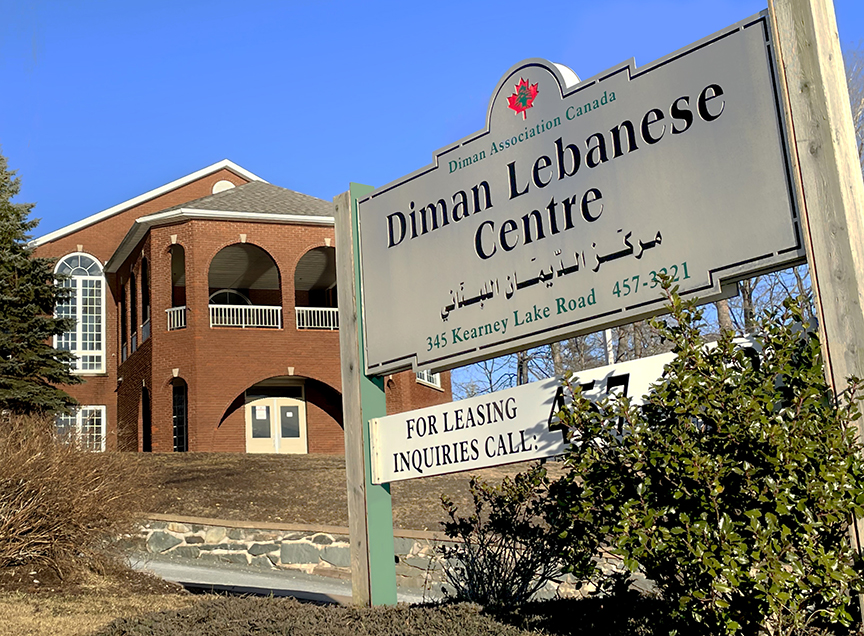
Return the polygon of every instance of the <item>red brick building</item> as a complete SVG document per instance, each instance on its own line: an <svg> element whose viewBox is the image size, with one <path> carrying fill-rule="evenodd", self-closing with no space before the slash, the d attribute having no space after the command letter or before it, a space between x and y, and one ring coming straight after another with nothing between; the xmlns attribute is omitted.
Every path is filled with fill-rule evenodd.
<svg viewBox="0 0 864 636"><path fill-rule="evenodd" d="M66 388L81 406L76 414L58 419L58 427L81 435L91 449L159 451L214 451L282 453L343 453L343 443L333 207L329 202L275 186L225 160L36 239L37 255L57 258L57 272L70 276L63 284L73 289L69 301L58 307L58 314L77 318L77 328L57 338L55 345L77 354L76 371L86 382ZM389 413L451 400L449 373L434 376L403 373L385 379Z"/></svg>

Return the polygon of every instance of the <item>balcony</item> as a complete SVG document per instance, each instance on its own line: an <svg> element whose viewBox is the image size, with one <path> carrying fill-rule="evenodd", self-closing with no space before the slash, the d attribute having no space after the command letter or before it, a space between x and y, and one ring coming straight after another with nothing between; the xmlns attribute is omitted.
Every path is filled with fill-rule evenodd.
<svg viewBox="0 0 864 636"><path fill-rule="evenodd" d="M243 328L259 328L282 329L282 306L276 306L211 304L209 305L210 323L211 328L216 327Z"/></svg>
<svg viewBox="0 0 864 636"><path fill-rule="evenodd" d="M174 307L166 309L167 321L167 330L169 331L183 329L187 326L186 314L187 306L182 306L180 307Z"/></svg>
<svg viewBox="0 0 864 636"><path fill-rule="evenodd" d="M296 327L299 329L313 329L336 330L339 328L338 308L300 307L295 307Z"/></svg>

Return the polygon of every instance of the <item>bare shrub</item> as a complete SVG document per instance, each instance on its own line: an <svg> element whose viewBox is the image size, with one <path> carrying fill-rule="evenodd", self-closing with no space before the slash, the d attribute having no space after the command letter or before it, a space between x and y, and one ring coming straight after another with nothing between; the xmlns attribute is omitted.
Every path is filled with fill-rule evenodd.
<svg viewBox="0 0 864 636"><path fill-rule="evenodd" d="M444 572L453 590L450 594L455 600L478 603L488 608L515 607L527 602L550 581L555 581L565 572L569 572L581 583L593 578L596 572L593 557L599 547L601 536L594 531L592 524L572 519L550 493L557 493L560 488L557 482L551 482L544 467L535 465L511 479L507 477L497 486L472 477L469 488L473 501L474 512L464 517L459 515L457 507L448 497L442 495L442 504L450 519L442 523L445 534L456 543L439 546L439 552L449 562Z"/></svg>
<svg viewBox="0 0 864 636"><path fill-rule="evenodd" d="M142 480L139 472L117 454L88 452L74 444L62 443L55 438L53 422L49 417L0 415L0 567L28 564L42 564L52 566L61 577L92 561L99 542L110 535L129 528L140 497Z"/></svg>

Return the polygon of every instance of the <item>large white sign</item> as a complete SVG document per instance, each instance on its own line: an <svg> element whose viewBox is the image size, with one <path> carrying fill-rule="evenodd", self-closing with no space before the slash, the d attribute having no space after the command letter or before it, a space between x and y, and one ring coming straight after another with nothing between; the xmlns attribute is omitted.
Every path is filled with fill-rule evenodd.
<svg viewBox="0 0 864 636"><path fill-rule="evenodd" d="M734 280L804 260L804 253L787 163L766 15L757 15L640 69L630 61L580 83L572 72L537 58L517 64L503 77L492 95L485 129L435 153L431 165L379 189L359 202L363 298L367 375L375 375L411 367L439 370L640 318L663 310L658 275L667 273L677 281L683 295L709 300L730 292Z"/></svg>

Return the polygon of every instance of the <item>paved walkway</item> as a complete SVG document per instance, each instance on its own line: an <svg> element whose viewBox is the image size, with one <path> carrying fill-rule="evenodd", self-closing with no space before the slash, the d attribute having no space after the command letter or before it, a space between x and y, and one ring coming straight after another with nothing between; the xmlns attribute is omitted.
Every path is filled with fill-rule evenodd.
<svg viewBox="0 0 864 636"><path fill-rule="evenodd" d="M217 592L269 596L289 596L303 600L330 603L351 604L351 581L313 575L291 570L269 571L232 564L214 565L163 559L149 555L135 555L129 558L133 568L150 572L166 580L178 583L191 591ZM416 590L397 589L398 602L417 603L438 599L427 594L425 598L422 593Z"/></svg>

